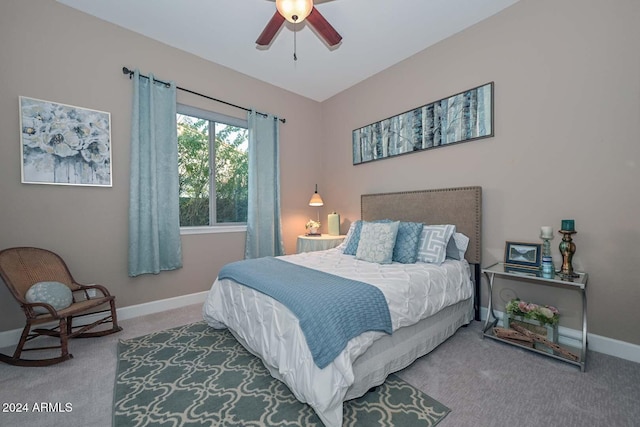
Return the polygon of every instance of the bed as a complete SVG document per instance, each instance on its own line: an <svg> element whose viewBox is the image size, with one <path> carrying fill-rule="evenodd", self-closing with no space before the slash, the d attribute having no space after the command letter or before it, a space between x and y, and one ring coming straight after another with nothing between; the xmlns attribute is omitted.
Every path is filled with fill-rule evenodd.
<svg viewBox="0 0 640 427"><path fill-rule="evenodd" d="M458 261L447 259L442 265L392 264L373 264L342 253L344 248L279 257L281 261L372 284L381 289L389 305L393 330L391 334L378 331L368 331L348 341L346 347L324 368L315 364L296 315L281 303L259 291L239 284L232 280L219 277L214 283L203 307L203 316L209 325L215 328L228 328L242 345L261 359L272 375L285 383L299 400L312 406L326 427L342 426L342 402L364 395L372 387L382 384L390 373L400 370L431 351L478 315L478 293L481 234L481 206L482 192L479 186L444 189L361 195L361 217L363 221L391 220L429 224L454 224L458 232L468 237L469 243L463 259ZM454 284L453 290L445 294L440 284L425 292L429 298L415 290L396 292L408 277L428 280L441 275Z"/></svg>

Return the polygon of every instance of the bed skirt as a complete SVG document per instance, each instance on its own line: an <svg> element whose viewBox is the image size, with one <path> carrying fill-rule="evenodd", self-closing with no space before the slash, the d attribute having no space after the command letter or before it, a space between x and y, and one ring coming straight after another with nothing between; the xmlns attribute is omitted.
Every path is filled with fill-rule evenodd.
<svg viewBox="0 0 640 427"><path fill-rule="evenodd" d="M397 330L392 335L384 336L376 341L365 353L355 360L353 365L355 381L348 390L344 400L350 400L364 395L370 388L382 384L388 375L403 369L420 357L426 355L451 336L462 326L470 323L473 319L473 297L447 307L434 315L424 319L417 323Z"/></svg>
<svg viewBox="0 0 640 427"><path fill-rule="evenodd" d="M417 323L397 330L391 335L381 337L362 355L353 363L355 382L348 388L344 401L349 400L362 396L371 388L384 383L387 376L408 366L421 356L426 355L451 336L462 326L470 323L473 319L473 297L447 307L434 315L424 319ZM284 382L279 373L277 368L270 366L261 358L273 377ZM230 329L235 338L246 348L251 352L255 354L243 339Z"/></svg>

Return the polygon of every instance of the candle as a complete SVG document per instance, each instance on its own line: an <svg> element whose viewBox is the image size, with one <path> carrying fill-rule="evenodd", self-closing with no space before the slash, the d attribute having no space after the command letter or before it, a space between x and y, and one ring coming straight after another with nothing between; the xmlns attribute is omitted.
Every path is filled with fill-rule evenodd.
<svg viewBox="0 0 640 427"><path fill-rule="evenodd" d="M340 219L340 215L335 212L334 212L328 215L328 234L334 236L335 236L339 235Z"/></svg>
<svg viewBox="0 0 640 427"><path fill-rule="evenodd" d="M541 229L541 237L544 238L553 238L553 234L552 227L550 226L542 226Z"/></svg>
<svg viewBox="0 0 640 427"><path fill-rule="evenodd" d="M566 231L575 231L575 221L572 219L563 219L561 223L561 230Z"/></svg>

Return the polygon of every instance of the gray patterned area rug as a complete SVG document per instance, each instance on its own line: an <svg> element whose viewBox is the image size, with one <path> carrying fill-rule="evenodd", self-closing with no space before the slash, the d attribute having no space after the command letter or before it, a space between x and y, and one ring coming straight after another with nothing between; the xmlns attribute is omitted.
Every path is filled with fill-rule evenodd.
<svg viewBox="0 0 640 427"><path fill-rule="evenodd" d="M311 407L298 401L285 385L272 377L259 359L243 348L228 330L214 330L203 322L199 322L120 342L118 349L118 364L115 382L113 412L113 427L153 426L171 427L220 426L323 426ZM384 384L370 391L360 398L344 403L344 426L388 426L399 427L434 426L450 412L448 408L392 374Z"/></svg>

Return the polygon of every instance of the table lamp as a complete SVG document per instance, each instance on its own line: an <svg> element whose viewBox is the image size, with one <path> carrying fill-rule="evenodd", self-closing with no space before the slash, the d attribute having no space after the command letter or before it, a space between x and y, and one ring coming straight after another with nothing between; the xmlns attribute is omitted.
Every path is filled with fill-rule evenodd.
<svg viewBox="0 0 640 427"><path fill-rule="evenodd" d="M317 183L315 186L315 191L311 198L309 202L309 206L320 207L324 205L323 201L317 190ZM319 215L320 208L319 210L318 208L318 213L317 218L319 223L320 222Z"/></svg>

